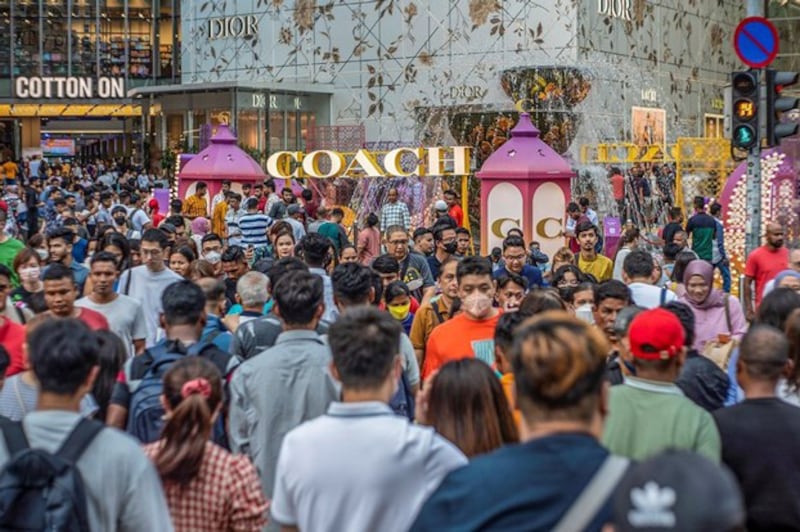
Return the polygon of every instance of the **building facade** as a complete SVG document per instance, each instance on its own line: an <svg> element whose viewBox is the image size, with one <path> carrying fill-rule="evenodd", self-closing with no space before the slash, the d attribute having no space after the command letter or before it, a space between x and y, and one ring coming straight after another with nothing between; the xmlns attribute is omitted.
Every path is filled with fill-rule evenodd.
<svg viewBox="0 0 800 532"><path fill-rule="evenodd" d="M401 144L468 144L476 147L480 158L502 143L519 110L530 111L545 140L560 151L574 154L583 143L632 141L641 144L662 144L683 136L718 136L722 134L723 90L735 60L731 45L733 28L744 15L743 3L737 0L557 0L537 3L524 0L454 0L446 2L390 0L340 2L311 0L182 0L181 85L133 91L159 117L154 126L159 143L175 142L179 131L193 131L199 122L229 121L247 145L264 151L328 146L313 143L314 130L331 126L363 126L366 143Z"/></svg>
<svg viewBox="0 0 800 532"><path fill-rule="evenodd" d="M132 104L127 92L137 87L177 82L180 78L180 0L0 0L0 143L12 147L15 154L43 152L45 156L62 157L125 154L135 153L135 139L141 129L141 108Z"/></svg>

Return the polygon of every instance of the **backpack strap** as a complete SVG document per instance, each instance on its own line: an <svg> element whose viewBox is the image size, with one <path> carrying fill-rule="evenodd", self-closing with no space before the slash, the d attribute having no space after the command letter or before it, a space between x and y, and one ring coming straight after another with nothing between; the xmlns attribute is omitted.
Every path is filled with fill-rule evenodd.
<svg viewBox="0 0 800 532"><path fill-rule="evenodd" d="M132 268L130 268L126 270L128 274L128 276L126 280L125 286L123 290L123 295L129 295L132 277Z"/></svg>
<svg viewBox="0 0 800 532"><path fill-rule="evenodd" d="M660 297L660 302L659 306L664 306L666 299L667 289L665 285L661 290Z"/></svg>
<svg viewBox="0 0 800 532"><path fill-rule="evenodd" d="M572 532L580 530L585 530L595 517L602 506L607 500L628 468L629 460L625 458L609 455L580 494L554 528L552 532Z"/></svg>
<svg viewBox="0 0 800 532"><path fill-rule="evenodd" d="M438 324L442 324L445 320L443 315L442 314L439 309L438 301L434 302L433 302L431 306L434 313L438 322Z"/></svg>
<svg viewBox="0 0 800 532"><path fill-rule="evenodd" d="M21 451L29 448L29 443L22 427L22 423L12 421L4 417L0 417L0 430L1 430L6 444L9 456L12 456Z"/></svg>
<svg viewBox="0 0 800 532"><path fill-rule="evenodd" d="M21 324L24 325L26 324L27 320L23 311L19 306L15 305L12 302L12 305L15 309Z"/></svg>
<svg viewBox="0 0 800 532"><path fill-rule="evenodd" d="M732 334L732 322L730 312L730 296L726 294L724 304L725 314L727 327L730 334Z"/></svg>
<svg viewBox="0 0 800 532"><path fill-rule="evenodd" d="M82 418L64 442L61 447L57 452L56 455L73 464L77 461L95 437L104 427L103 423L85 418Z"/></svg>

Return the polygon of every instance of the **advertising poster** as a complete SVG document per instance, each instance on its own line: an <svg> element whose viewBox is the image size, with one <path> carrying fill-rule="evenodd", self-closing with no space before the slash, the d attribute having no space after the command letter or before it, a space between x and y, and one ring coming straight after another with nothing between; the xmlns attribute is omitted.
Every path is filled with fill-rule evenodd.
<svg viewBox="0 0 800 532"><path fill-rule="evenodd" d="M722 138L724 135L724 116L716 114L704 114L704 132L703 136L706 138Z"/></svg>
<svg viewBox="0 0 800 532"><path fill-rule="evenodd" d="M632 139L633 143L639 146L664 145L666 137L666 112L664 109L654 108L632 107Z"/></svg>

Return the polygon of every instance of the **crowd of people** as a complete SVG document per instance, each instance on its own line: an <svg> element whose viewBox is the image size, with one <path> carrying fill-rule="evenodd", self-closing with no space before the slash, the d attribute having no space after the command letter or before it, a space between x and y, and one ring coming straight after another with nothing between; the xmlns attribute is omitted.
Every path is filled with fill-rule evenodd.
<svg viewBox="0 0 800 532"><path fill-rule="evenodd" d="M331 530L635 530L790 530L800 524L800 461L793 450L800 431L800 249L787 249L782 226L767 224L764 245L747 258L743 302L732 295L719 206L697 198L687 223L676 208L655 242L628 225L614 254L607 253L597 214L586 197L568 206L564 248L549 258L517 228L485 257L476 252L457 193L449 190L434 205L431 227L410 228L409 210L395 189L356 232L344 226L342 209L320 203L312 190L278 189L273 179L235 189L229 181L212 198L205 182L163 214L151 193L152 183L135 171L99 164L89 169L49 169L45 177L26 166L18 180L6 181L0 223L0 375L6 375L0 394L0 528L110 531Z"/></svg>

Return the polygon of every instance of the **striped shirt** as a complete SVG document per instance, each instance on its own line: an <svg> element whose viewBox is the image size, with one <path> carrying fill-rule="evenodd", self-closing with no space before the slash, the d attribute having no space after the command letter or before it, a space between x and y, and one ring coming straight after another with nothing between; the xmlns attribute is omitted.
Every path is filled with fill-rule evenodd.
<svg viewBox="0 0 800 532"><path fill-rule="evenodd" d="M267 246L269 242L267 236L267 228L272 224L272 220L269 216L259 213L248 213L243 215L239 218L238 225L242 232L243 239L242 241L245 246L262 247Z"/></svg>

